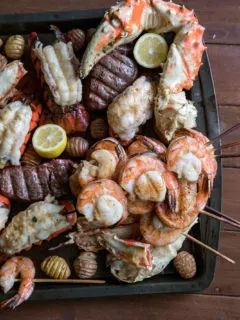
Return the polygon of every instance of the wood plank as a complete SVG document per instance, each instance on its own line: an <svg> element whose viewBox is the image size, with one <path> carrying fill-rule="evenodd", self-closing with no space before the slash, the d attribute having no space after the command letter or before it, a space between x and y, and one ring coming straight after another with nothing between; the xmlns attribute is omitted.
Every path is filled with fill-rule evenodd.
<svg viewBox="0 0 240 320"><path fill-rule="evenodd" d="M224 295L229 295L240 296L240 280L239 276L240 268L240 253L238 245L240 234L239 232L229 231L222 231L220 234L220 242L219 251L227 255L236 261L236 265L233 265L224 260L217 258L216 270L214 280L209 288L204 291L205 294Z"/></svg>
<svg viewBox="0 0 240 320"><path fill-rule="evenodd" d="M197 15L200 21L200 23L206 27L205 40L210 43L217 43L240 44L240 30L239 7L239 1L235 0L221 1L221 5L218 0L210 0L212 1L204 0L201 1L197 0L185 0L183 1L179 1L192 8L194 8ZM48 11L59 11L84 10L96 8L106 8L115 3L115 0L91 0L85 1L67 0L53 0L49 1L45 0L40 1L24 0L9 0L4 2L4 6L1 7L1 13L26 13Z"/></svg>
<svg viewBox="0 0 240 320"><path fill-rule="evenodd" d="M30 319L39 320L45 319L52 320L87 319L88 320L108 320L112 319L117 320L128 319L135 320L158 319L180 320L178 319L192 320L194 315L194 320L220 320L236 320L240 318L240 297L224 297L201 295L195 295L155 295L143 296L121 297L114 297L76 300L68 301L49 301L42 304L38 302L29 302L10 313L6 312L1 313L1 320L13 319L26 320Z"/></svg>
<svg viewBox="0 0 240 320"><path fill-rule="evenodd" d="M221 132L223 132L237 123L240 123L240 107L238 106L220 106L219 108L219 112L220 122ZM222 144L225 144L230 143L235 141L239 141L240 133L240 129L238 129L222 139ZM240 158L226 158L228 159L223 159L223 166L226 167L240 167ZM240 146L237 146L232 148L223 150L222 154L240 154Z"/></svg>
<svg viewBox="0 0 240 320"><path fill-rule="evenodd" d="M209 56L212 69L213 77L215 84L217 99L219 105L240 105L240 70L239 66L240 56L240 46L222 45L218 45L208 44L208 50Z"/></svg>
<svg viewBox="0 0 240 320"><path fill-rule="evenodd" d="M230 216L239 220L240 220L239 209L240 204L239 189L240 173L240 169L236 168L224 168L223 171L223 180L222 201L222 211L226 214ZM236 230L236 228L226 224L222 224L223 229L226 230Z"/></svg>

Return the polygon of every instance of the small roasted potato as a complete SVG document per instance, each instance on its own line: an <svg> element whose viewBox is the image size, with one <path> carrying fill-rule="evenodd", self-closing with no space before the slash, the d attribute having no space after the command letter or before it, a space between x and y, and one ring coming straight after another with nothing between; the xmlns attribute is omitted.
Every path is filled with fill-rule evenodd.
<svg viewBox="0 0 240 320"><path fill-rule="evenodd" d="M35 166L39 165L40 164L42 159L40 155L37 154L32 145L28 145L22 157L21 162L22 165Z"/></svg>
<svg viewBox="0 0 240 320"><path fill-rule="evenodd" d="M189 279L194 277L197 271L196 262L194 256L189 253L190 252L185 251L181 251L176 257L173 262L176 269L180 276L185 279Z"/></svg>
<svg viewBox="0 0 240 320"><path fill-rule="evenodd" d="M66 279L70 277L71 273L70 269L65 259L62 258L58 256L48 256L41 264L41 270L45 273L50 277L56 279Z"/></svg>
<svg viewBox="0 0 240 320"><path fill-rule="evenodd" d="M73 29L68 32L66 36L72 43L73 49L75 53L79 53L83 48L85 44L85 34L83 30L79 29Z"/></svg>
<svg viewBox="0 0 240 320"><path fill-rule="evenodd" d="M93 120L90 125L90 133L93 138L97 140L100 140L106 138L108 135L108 125L105 120L101 118L96 118L98 119Z"/></svg>
<svg viewBox="0 0 240 320"><path fill-rule="evenodd" d="M23 36L19 35L13 35L8 38L5 44L5 52L8 58L17 60L21 58L24 52L25 42Z"/></svg>
<svg viewBox="0 0 240 320"><path fill-rule="evenodd" d="M73 264L75 271L78 277L83 279L87 279L93 277L95 274L97 269L97 265L96 256L94 253L90 252L82 252L75 260Z"/></svg>
<svg viewBox="0 0 240 320"><path fill-rule="evenodd" d="M87 140L81 137L72 137L68 139L67 144L65 151L67 152L70 157L84 157L89 147L89 144Z"/></svg>

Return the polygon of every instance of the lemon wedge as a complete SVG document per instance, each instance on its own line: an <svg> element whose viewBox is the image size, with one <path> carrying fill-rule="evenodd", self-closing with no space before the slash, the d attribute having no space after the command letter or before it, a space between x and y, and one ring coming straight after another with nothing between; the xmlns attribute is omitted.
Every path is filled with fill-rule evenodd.
<svg viewBox="0 0 240 320"><path fill-rule="evenodd" d="M138 39L134 47L133 53L134 57L138 64L146 68L155 68L160 67L162 63L166 61L168 53L168 46L164 38L161 36L157 34L151 33L146 33Z"/></svg>
<svg viewBox="0 0 240 320"><path fill-rule="evenodd" d="M32 139L32 143L35 150L41 157L51 159L58 157L65 150L67 142L67 138L65 130L59 126L54 124L49 124L38 127L34 134Z"/></svg>

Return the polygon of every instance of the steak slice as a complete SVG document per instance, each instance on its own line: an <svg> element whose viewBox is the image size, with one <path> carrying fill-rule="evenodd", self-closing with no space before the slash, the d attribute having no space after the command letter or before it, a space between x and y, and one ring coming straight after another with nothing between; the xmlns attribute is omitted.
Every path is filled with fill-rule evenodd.
<svg viewBox="0 0 240 320"><path fill-rule="evenodd" d="M68 180L73 170L73 162L69 160L56 159L44 164L37 166L17 166L7 167L0 170L0 193L10 199L22 202L31 202L43 200L49 193L57 198L68 194L69 192Z"/></svg>
<svg viewBox="0 0 240 320"><path fill-rule="evenodd" d="M138 69L136 63L129 57L128 57L119 50L115 49L110 53L102 58L93 68L91 72L85 81L84 92L84 98L86 107L91 110L102 110L106 108L113 100L116 96L125 90L137 77L138 73Z"/></svg>

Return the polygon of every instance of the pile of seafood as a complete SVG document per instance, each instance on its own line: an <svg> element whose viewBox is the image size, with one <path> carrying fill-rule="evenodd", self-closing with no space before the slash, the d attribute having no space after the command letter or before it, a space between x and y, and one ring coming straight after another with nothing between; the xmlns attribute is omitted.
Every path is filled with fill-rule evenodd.
<svg viewBox="0 0 240 320"><path fill-rule="evenodd" d="M75 274L81 278L89 278L95 275L97 267L96 257L102 249L108 252L106 265L117 279L131 283L144 280L161 272L176 256L192 226L198 223L198 214L205 206L210 196L217 169L213 146L203 134L193 129L196 125L197 109L186 97L186 90L190 90L201 65L201 59L205 48L202 41L204 29L199 23L193 12L179 5L159 0L128 0L112 7L105 15L102 22L97 28L84 31L75 29L63 34L56 26L50 26L56 39L52 44L45 45L35 31L30 34L28 40L28 50L24 51L25 39L21 36L9 37L2 47L0 63L0 225L0 261L4 263L0 270L0 284L5 294L13 287L15 277L19 274L22 280L19 292L12 298L1 303L0 307L14 308L28 298L34 290L35 264L31 259L18 255L34 245L41 245L44 240L50 240L71 229L76 225L76 229L67 234L68 241L79 248L80 254L74 261ZM150 72L137 64L133 57L134 42L144 31L160 34L175 32L175 37L169 48L166 62L162 64L161 72ZM31 141L36 128L53 123L64 129L67 136L66 150L56 159L44 159L36 151ZM71 273L68 263L61 257L61 247L57 256L49 256L40 266L47 276L57 279L68 279ZM9 218L12 203L25 203L25 209ZM30 59L34 70L28 72L24 67L22 55ZM196 267L194 258L183 255L195 269L189 277L194 276ZM146 125L154 128L155 133L147 134ZM183 267L181 261L175 264Z"/></svg>

